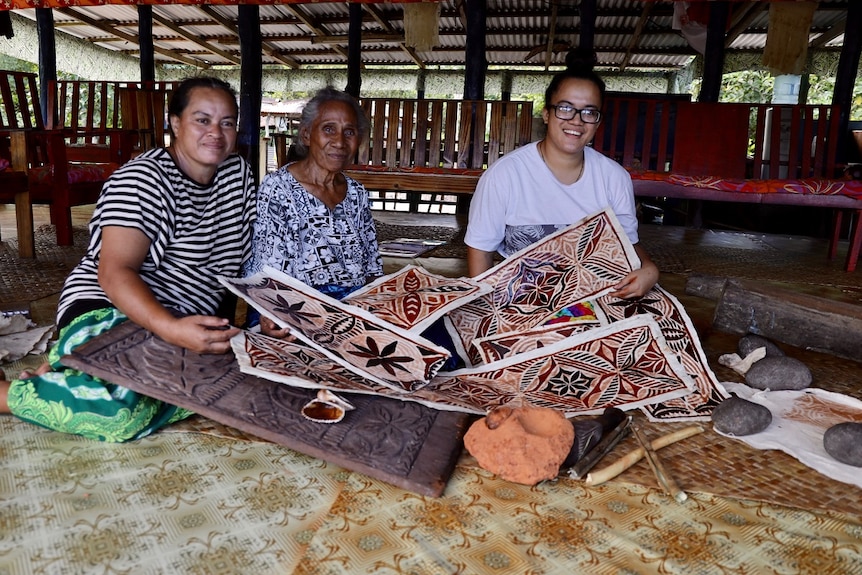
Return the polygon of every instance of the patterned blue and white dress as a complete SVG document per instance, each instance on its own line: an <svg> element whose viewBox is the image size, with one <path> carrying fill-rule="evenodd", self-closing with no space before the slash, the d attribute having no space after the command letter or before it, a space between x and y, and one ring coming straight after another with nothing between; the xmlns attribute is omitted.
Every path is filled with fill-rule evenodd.
<svg viewBox="0 0 862 575"><path fill-rule="evenodd" d="M346 177L348 187L345 199L332 210L306 190L288 170L289 166L285 166L265 177L258 191L257 216L254 232L252 256L244 269L244 276L250 276L268 266L275 268L306 284L338 299L363 286L368 280L382 275L383 271L368 194L363 185L352 178Z"/></svg>

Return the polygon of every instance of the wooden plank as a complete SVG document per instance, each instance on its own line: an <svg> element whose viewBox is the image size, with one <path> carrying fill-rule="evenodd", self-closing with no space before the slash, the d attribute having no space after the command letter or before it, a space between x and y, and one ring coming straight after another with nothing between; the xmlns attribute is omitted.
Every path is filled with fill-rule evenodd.
<svg viewBox="0 0 862 575"><path fill-rule="evenodd" d="M673 165L673 171L694 176L715 176L727 178L745 178L747 157L749 108L748 104L698 103L678 102Z"/></svg>
<svg viewBox="0 0 862 575"><path fill-rule="evenodd" d="M440 167L442 160L441 156L443 131L444 129L443 116L444 102L437 100L432 103L430 133L430 152L428 164L429 167Z"/></svg>
<svg viewBox="0 0 862 575"><path fill-rule="evenodd" d="M488 102L479 100L473 103L474 112L472 115L473 122L469 127L472 136L468 150L470 159L468 164L462 166L459 162L459 167L472 168L483 168L486 162L484 157L485 153L484 144L486 140L485 136L487 121Z"/></svg>
<svg viewBox="0 0 862 575"><path fill-rule="evenodd" d="M450 101L445 103L446 111L446 123L443 129L443 168L456 168L460 166L460 145L462 136L466 142L466 137L461 132L460 114L463 113L463 109L460 105L460 102Z"/></svg>
<svg viewBox="0 0 862 575"><path fill-rule="evenodd" d="M516 146L519 147L527 144L532 141L532 129L533 124L532 109L532 102L521 102L519 105L520 112L519 117L519 137Z"/></svg>
<svg viewBox="0 0 862 575"><path fill-rule="evenodd" d="M372 118L373 134L371 142L371 156L370 160L373 165L383 165L384 159L384 149L386 133L386 100L377 100L374 105Z"/></svg>
<svg viewBox="0 0 862 575"><path fill-rule="evenodd" d="M623 147L623 166L634 166L635 147L637 138L638 121L640 117L640 102L633 100L628 102L628 108L626 114L625 137Z"/></svg>
<svg viewBox="0 0 862 575"><path fill-rule="evenodd" d="M434 193L469 194L474 192L480 176L475 174L439 173L430 173L395 171L387 172L347 168L344 173L362 183L368 190L385 191L410 191Z"/></svg>
<svg viewBox="0 0 862 575"><path fill-rule="evenodd" d="M655 118L661 116L662 110L658 101L647 101L644 119L644 124L642 145L641 152L641 169L654 169L652 161L652 147Z"/></svg>
<svg viewBox="0 0 862 575"><path fill-rule="evenodd" d="M426 167L430 166L429 162L428 137L429 104L428 100L423 99L419 99L416 104L416 131L414 160L414 165Z"/></svg>
<svg viewBox="0 0 862 575"><path fill-rule="evenodd" d="M464 413L435 410L418 403L362 394L344 394L356 408L337 424L321 424L306 420L300 413L301 407L315 396L315 391L291 386L242 373L233 355L200 355L167 343L131 322L127 322L75 349L73 354L63 358L64 364L163 401L180 406L251 434L422 495L437 497L442 495L462 448L462 438L472 418Z"/></svg>
<svg viewBox="0 0 862 575"><path fill-rule="evenodd" d="M398 166L413 166L417 165L412 158L414 144L415 100L404 100L402 103L402 108L400 132L400 138L398 148Z"/></svg>
<svg viewBox="0 0 862 575"><path fill-rule="evenodd" d="M390 167L396 167L398 163L399 121L402 115L401 110L401 101L397 99L389 99L386 104L387 106L386 125L385 150L383 164Z"/></svg>
<svg viewBox="0 0 862 575"><path fill-rule="evenodd" d="M511 131L511 125L507 116L508 110L505 106L506 102L492 102L490 106L489 139L488 137L488 157L487 162L488 166L492 165L497 158L500 157L501 150L504 146L504 138L506 137L507 131Z"/></svg>
<svg viewBox="0 0 862 575"><path fill-rule="evenodd" d="M763 137L765 126L766 107L762 106L753 106L756 114L754 139L753 170L752 177L761 179L763 171Z"/></svg>

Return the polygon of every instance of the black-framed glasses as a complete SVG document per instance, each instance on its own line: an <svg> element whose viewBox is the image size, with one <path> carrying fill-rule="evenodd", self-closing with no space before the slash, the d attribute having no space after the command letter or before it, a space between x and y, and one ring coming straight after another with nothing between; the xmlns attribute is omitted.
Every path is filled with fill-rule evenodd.
<svg viewBox="0 0 862 575"><path fill-rule="evenodd" d="M568 104L561 104L559 105L548 105L548 108L554 109L554 113L557 118L563 120L570 120L574 118L576 114L580 115L581 120L585 123L590 124L596 124L600 122L602 114L599 110L590 108L578 109Z"/></svg>

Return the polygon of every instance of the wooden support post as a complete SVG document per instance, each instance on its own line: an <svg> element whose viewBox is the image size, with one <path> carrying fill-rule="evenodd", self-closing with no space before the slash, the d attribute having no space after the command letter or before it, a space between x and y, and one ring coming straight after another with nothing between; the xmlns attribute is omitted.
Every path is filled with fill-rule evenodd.
<svg viewBox="0 0 862 575"><path fill-rule="evenodd" d="M241 53L241 80L239 109L240 113L238 144L242 153L254 172L256 183L261 181L259 170L260 142L259 129L262 93L262 41L259 16L259 5L238 5L238 29Z"/></svg>

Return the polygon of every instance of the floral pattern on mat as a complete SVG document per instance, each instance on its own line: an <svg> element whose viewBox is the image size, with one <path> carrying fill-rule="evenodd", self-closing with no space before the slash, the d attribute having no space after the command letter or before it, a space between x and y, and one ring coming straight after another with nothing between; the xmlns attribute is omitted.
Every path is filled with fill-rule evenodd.
<svg viewBox="0 0 862 575"><path fill-rule="evenodd" d="M475 364L478 357L470 349L473 340L504 333L518 332L545 323L566 307L606 292L640 263L630 242L625 239L625 235L612 212L604 210L554 234L516 253L476 278L492 286L494 291L454 310L448 316L455 331L454 336Z"/></svg>
<svg viewBox="0 0 862 575"><path fill-rule="evenodd" d="M490 292L491 288L487 284L466 278L449 278L433 274L415 265L408 265L397 272L380 278L370 284L346 297L343 302L359 307L392 324L405 329L420 333L449 311L475 298Z"/></svg>
<svg viewBox="0 0 862 575"><path fill-rule="evenodd" d="M289 326L296 336L349 369L382 385L401 390L414 390L426 385L450 356L447 350L421 337L378 318L362 309L339 302L273 268L267 267L260 273L245 279L219 278L222 284L279 325Z"/></svg>
<svg viewBox="0 0 862 575"><path fill-rule="evenodd" d="M192 433L160 433L129 444L106 444L45 430L7 416L0 418L0 517L0 573L253 573L264 575L391 573L711 573L742 575L806 573L824 575L862 572L862 526L858 517L834 511L812 511L691 491L686 505L677 505L659 490L618 480L590 488L570 479L543 482L533 488L506 482L477 467L471 456L463 455L441 498L422 497L271 443L238 441Z"/></svg>

